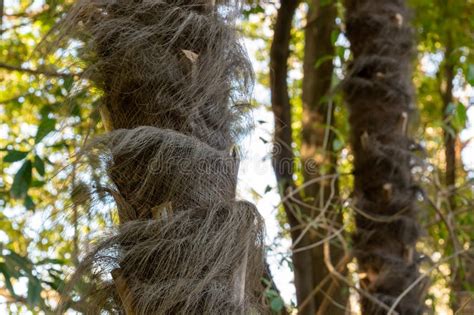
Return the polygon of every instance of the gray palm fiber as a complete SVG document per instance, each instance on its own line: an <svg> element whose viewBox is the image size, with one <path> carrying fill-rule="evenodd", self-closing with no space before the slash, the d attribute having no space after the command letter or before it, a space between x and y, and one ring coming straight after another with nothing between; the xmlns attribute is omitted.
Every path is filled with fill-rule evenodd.
<svg viewBox="0 0 474 315"><path fill-rule="evenodd" d="M106 238L85 258L71 283L87 283L84 298L87 305L87 314L111 313L118 314L224 314L259 312L260 279L263 273L263 223L255 207L248 202L236 200L235 192L239 161L234 144L245 129L245 114L248 110L247 98L253 81L252 72L245 52L241 46L234 25L237 5L234 1L172 0L79 0L66 18L63 28L67 33L85 40L83 55L90 65L87 73L103 92L103 118L110 132L95 141L89 153L97 152L102 158L112 186L106 189L114 197L121 222L116 231Z"/></svg>

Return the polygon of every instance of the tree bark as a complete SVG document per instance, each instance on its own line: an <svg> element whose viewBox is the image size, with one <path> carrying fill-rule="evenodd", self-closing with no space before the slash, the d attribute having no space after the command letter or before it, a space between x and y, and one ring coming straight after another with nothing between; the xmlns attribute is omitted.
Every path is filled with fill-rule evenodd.
<svg viewBox="0 0 474 315"><path fill-rule="evenodd" d="M353 59L347 78L343 86L350 111L351 141L354 157L354 183L353 206L356 212L356 223L357 231L354 237L354 252L362 275L361 288L400 314L423 314L426 282L420 281L417 285L411 286L419 276L419 256L416 252L415 245L420 233L416 217L416 184L411 175L413 142L407 135L407 128L411 112L415 111L413 90L411 80L411 65L413 50L412 31L407 22L408 14L405 1L395 0L346 0L347 36L351 44ZM364 296L361 300L362 314L386 314L388 310Z"/></svg>
<svg viewBox="0 0 474 315"><path fill-rule="evenodd" d="M323 215L335 226L342 224L342 215L334 205L337 197L338 183L335 178L329 177L323 180L315 180L326 174L335 175L337 158L332 149L332 142L334 138L334 131L329 127L334 125L333 119L334 107L330 97L330 92L333 73L333 60L335 51L331 36L336 27L335 22L337 10L334 2L321 5L321 0L310 0L307 15L307 24L305 29L304 70L302 97L303 102L302 141L301 157L303 166L302 170L305 183L311 183L305 187L305 202L312 206L304 212L311 221L324 211L328 213ZM322 314L345 314L345 310L335 304L346 305L347 296L343 292L340 284L336 283L336 288L330 295L328 291L332 284L328 281L314 297L314 303L317 310L322 312L321 305L327 305ZM329 272L324 262L323 246L318 246L311 250L313 270L313 287L318 286ZM311 243L320 242L327 234L323 228L319 228L310 232ZM340 247L332 246L331 253L331 259L336 262L340 260L344 254ZM328 304L323 302L328 299L332 301Z"/></svg>
<svg viewBox="0 0 474 315"><path fill-rule="evenodd" d="M87 295L88 313L163 314L247 314L262 309L263 244L262 221L257 209L248 202L235 200L239 159L235 146L244 124L244 114L253 77L250 63L241 45L233 23L238 7L236 2L215 2L211 0L171 1L77 1L66 21L65 30L74 32L78 24L84 26L89 40L87 47L94 48L94 58L90 67L95 84L103 90L102 111L110 132L95 141L111 184L105 188L115 201L120 222L115 233L104 239L83 261L75 278L86 276L91 288Z"/></svg>
<svg viewBox="0 0 474 315"><path fill-rule="evenodd" d="M292 21L299 1L289 0L282 0L274 27L274 35L270 53L270 75L272 108L275 120L274 149L272 162L282 199L286 199L287 194L294 188L293 173L294 155L292 149L293 138L292 136L290 99L288 93L287 77L288 69L288 60L290 53L289 46L291 38ZM310 251L294 252L292 256L295 281L297 304L300 305L310 294L313 288L313 284L311 276L313 267ZM284 206L290 228L290 232L293 244L298 240L304 227L300 224L301 216L288 200ZM299 314L306 315L313 315L316 311L313 301ZM304 235L296 248L307 246L310 242L308 235Z"/></svg>
<svg viewBox="0 0 474 315"><path fill-rule="evenodd" d="M449 197L449 206L453 212L455 206L454 201L454 191L456 179L456 151L455 144L457 135L450 121L451 115L449 107L453 100L453 82L455 74L454 65L452 61L452 52L453 54L452 39L449 33L448 35L445 52L445 63L442 69L443 76L442 79L441 95L443 103L443 117L448 127L443 130L444 135L445 157L445 185L450 192Z"/></svg>
<svg viewBox="0 0 474 315"><path fill-rule="evenodd" d="M440 86L440 91L443 104L443 116L446 126L443 130L445 165L445 185L448 192L447 204L449 222L455 229L456 195L456 183L458 166L462 163L460 159L460 155L456 147L458 136L458 132L451 123L452 115L452 107L454 99L453 93L456 63L453 55L455 50L451 32L448 30L445 49L444 63L441 69ZM452 295L451 307L454 313L459 312L467 314L474 307L474 303L470 301L471 295L465 287L465 284L473 282L467 276L470 272L470 264L471 258L461 255L455 258L451 265L453 277L451 285ZM452 252L456 252L462 249L459 241L454 234L452 242ZM449 10L446 6L446 14L449 15Z"/></svg>
<svg viewBox="0 0 474 315"><path fill-rule="evenodd" d="M332 131L327 132L328 117L332 117L333 109L324 98L329 94L333 72L332 62L334 49L331 38L336 16L335 4L320 5L316 0L310 3L307 18L308 23L305 32L305 46L303 92L303 101L302 160L302 171L305 183L314 182L323 175L322 169L329 173L334 173L335 157L327 152L325 147L331 143L334 135ZM320 206L321 210L330 201L331 189L335 189L337 195L337 182L330 178L319 183L309 183L303 193L293 196L299 200L299 206L288 201L284 204L291 230L291 234L294 247L293 259L295 276L295 283L300 314L316 314L324 304L324 312L334 314L343 314L344 310L334 304L346 305L340 286L329 281L319 288L318 292L313 292L329 273L324 262L324 255L322 246L301 251L297 250L322 240L325 235L324 231L312 229L301 235L308 222L320 214L315 208ZM271 50L271 72L272 106L275 117L275 146L273 163L282 198L287 199L287 194L296 188L293 179L293 171L294 155L292 149L291 107L287 83L289 48L293 15L298 4L293 1L282 1L275 25L274 37ZM342 218L329 206L327 217L340 223ZM333 247L331 260L338 261L341 257L341 251ZM301 206L302 202L309 206ZM328 298L331 302L327 303Z"/></svg>
<svg viewBox="0 0 474 315"><path fill-rule="evenodd" d="M0 37L3 32L3 23L4 7L4 0L0 0Z"/></svg>

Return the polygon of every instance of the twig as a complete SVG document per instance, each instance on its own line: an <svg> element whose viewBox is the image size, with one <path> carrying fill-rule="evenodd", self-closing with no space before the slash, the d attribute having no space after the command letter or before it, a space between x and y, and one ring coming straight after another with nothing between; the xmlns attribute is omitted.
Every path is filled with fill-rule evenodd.
<svg viewBox="0 0 474 315"><path fill-rule="evenodd" d="M453 314L456 315L457 315L466 308L471 301L473 301L474 297L474 296L470 296L465 303Z"/></svg>
<svg viewBox="0 0 474 315"><path fill-rule="evenodd" d="M344 231L349 224L345 224L344 226L335 232L330 234L330 235L319 241L315 243L311 244L307 246L302 247L295 249L293 249L293 252L298 252L311 249L322 245L326 242L328 242L334 238L335 238Z"/></svg>
<svg viewBox="0 0 474 315"><path fill-rule="evenodd" d="M43 75L47 77L59 77L63 78L78 77L80 76L80 74L70 73L64 73L45 70L37 69L26 68L12 65L4 63L0 63L0 68L12 71L16 71L28 73L34 75Z"/></svg>
<svg viewBox="0 0 474 315"><path fill-rule="evenodd" d="M340 280L348 285L351 285L349 281L335 268L331 261L330 254L330 247L327 241L324 245L324 260L326 267L330 272L334 276ZM355 286L352 286L358 293L364 296L373 303L378 305L384 309L390 311L390 307L386 304L380 301L369 293L364 290L360 289ZM392 311L394 313L387 315L399 315L399 313L393 310Z"/></svg>
<svg viewBox="0 0 474 315"><path fill-rule="evenodd" d="M391 315L398 314L395 310L397 306L406 295L414 288L425 278L429 276L429 274L441 264L451 259L456 257L461 254L469 251L473 251L473 249L466 249L468 250L464 250L458 251L451 255L439 261L433 266L427 270L424 274L421 275L409 286L399 295L390 308L387 314L387 315Z"/></svg>
<svg viewBox="0 0 474 315"><path fill-rule="evenodd" d="M0 0L0 30L1 30L3 26L3 22L4 8L4 0Z"/></svg>
<svg viewBox="0 0 474 315"><path fill-rule="evenodd" d="M424 191L421 191L422 194L425 201L427 201L430 206L436 211L440 218L443 223L445 224L452 242L453 243L453 247L456 252L460 250L461 246L455 232L448 219L441 210L434 203L427 195Z"/></svg>
<svg viewBox="0 0 474 315"><path fill-rule="evenodd" d="M322 288L331 278L331 274L328 274L311 292L306 298L299 306L299 311L302 311L306 306L313 298L313 296L317 293L322 290ZM345 256L341 258L336 267L339 270L344 269L347 264L352 258L352 254L346 254Z"/></svg>

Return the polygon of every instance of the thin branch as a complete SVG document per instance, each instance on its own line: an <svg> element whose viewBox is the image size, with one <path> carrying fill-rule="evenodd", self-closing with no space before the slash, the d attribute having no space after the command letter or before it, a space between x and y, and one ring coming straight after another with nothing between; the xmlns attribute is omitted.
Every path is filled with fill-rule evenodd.
<svg viewBox="0 0 474 315"><path fill-rule="evenodd" d="M12 27L4 28L4 30L0 24L0 35L8 31L16 30L15 29L23 27L31 24L31 22L29 21L27 22L20 23L18 24L10 26Z"/></svg>
<svg viewBox="0 0 474 315"><path fill-rule="evenodd" d="M445 262L449 261L451 259L455 258L461 254L468 252L473 250L466 249L468 250L464 250L458 251L451 255L442 259L429 269L423 274L421 275L409 286L399 295L390 308L387 314L388 315L393 315L398 313L395 310L397 306L406 295L419 284L423 280L429 276L432 271L436 269L440 265Z"/></svg>
<svg viewBox="0 0 474 315"><path fill-rule="evenodd" d="M4 8L4 0L0 0L0 30L2 29L3 25ZM1 32L0 34L1 36Z"/></svg>
<svg viewBox="0 0 474 315"><path fill-rule="evenodd" d="M441 210L434 203L424 191L422 191L422 195L423 195L425 201L427 201L430 206L436 211L439 216L441 220L445 225L448 231L450 237L453 244L453 247L455 251L459 251L461 249L461 245L458 238L457 237L455 231L455 227L452 226L449 221Z"/></svg>
<svg viewBox="0 0 474 315"><path fill-rule="evenodd" d="M456 311L454 315L460 315L463 310L468 306L471 301L473 301L474 297L474 296L470 296L472 297L469 297L457 311Z"/></svg>
<svg viewBox="0 0 474 315"><path fill-rule="evenodd" d="M79 77L80 75L81 74L71 73L64 73L53 71L46 70L42 69L36 69L26 68L18 66L16 66L0 62L0 68L5 70L23 72L34 75L43 75L47 77L58 77L62 78Z"/></svg>
<svg viewBox="0 0 474 315"><path fill-rule="evenodd" d="M350 286L351 286L350 282L335 268L331 261L330 251L330 247L327 241L324 245L324 259L326 266L330 273L338 279ZM356 286L352 286L358 293L362 295L375 304L378 305L384 309L393 312L392 315L400 314L398 312L391 310L389 306L376 298L371 294L361 289Z"/></svg>
<svg viewBox="0 0 474 315"><path fill-rule="evenodd" d="M332 275L331 274L327 274L323 280L317 285L303 302L299 305L299 309L300 311L304 310L306 306L310 303L315 295L320 291L321 291L324 286L332 277ZM342 272L353 257L352 254L346 254L345 256L341 258L339 262L337 264L336 269L341 271Z"/></svg>

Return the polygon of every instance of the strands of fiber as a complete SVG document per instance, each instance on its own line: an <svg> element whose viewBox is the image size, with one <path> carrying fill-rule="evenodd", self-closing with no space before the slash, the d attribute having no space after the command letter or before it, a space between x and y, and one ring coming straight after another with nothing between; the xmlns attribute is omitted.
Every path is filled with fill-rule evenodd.
<svg viewBox="0 0 474 315"><path fill-rule="evenodd" d="M102 115L110 132L93 142L89 154L100 154L111 184L106 190L114 198L117 205L120 223L115 232L102 240L92 253L85 258L71 283L82 283L87 314L227 314L259 312L260 279L263 267L263 227L261 218L253 205L244 201L237 201L235 195L239 158L234 145L245 129L245 114L248 110L248 95L253 81L252 72L245 52L241 46L234 24L238 3L233 1L173 0L78 0L62 25L63 32L85 40L85 54L89 67L85 72L103 92ZM65 299L62 306L66 308L69 300Z"/></svg>

